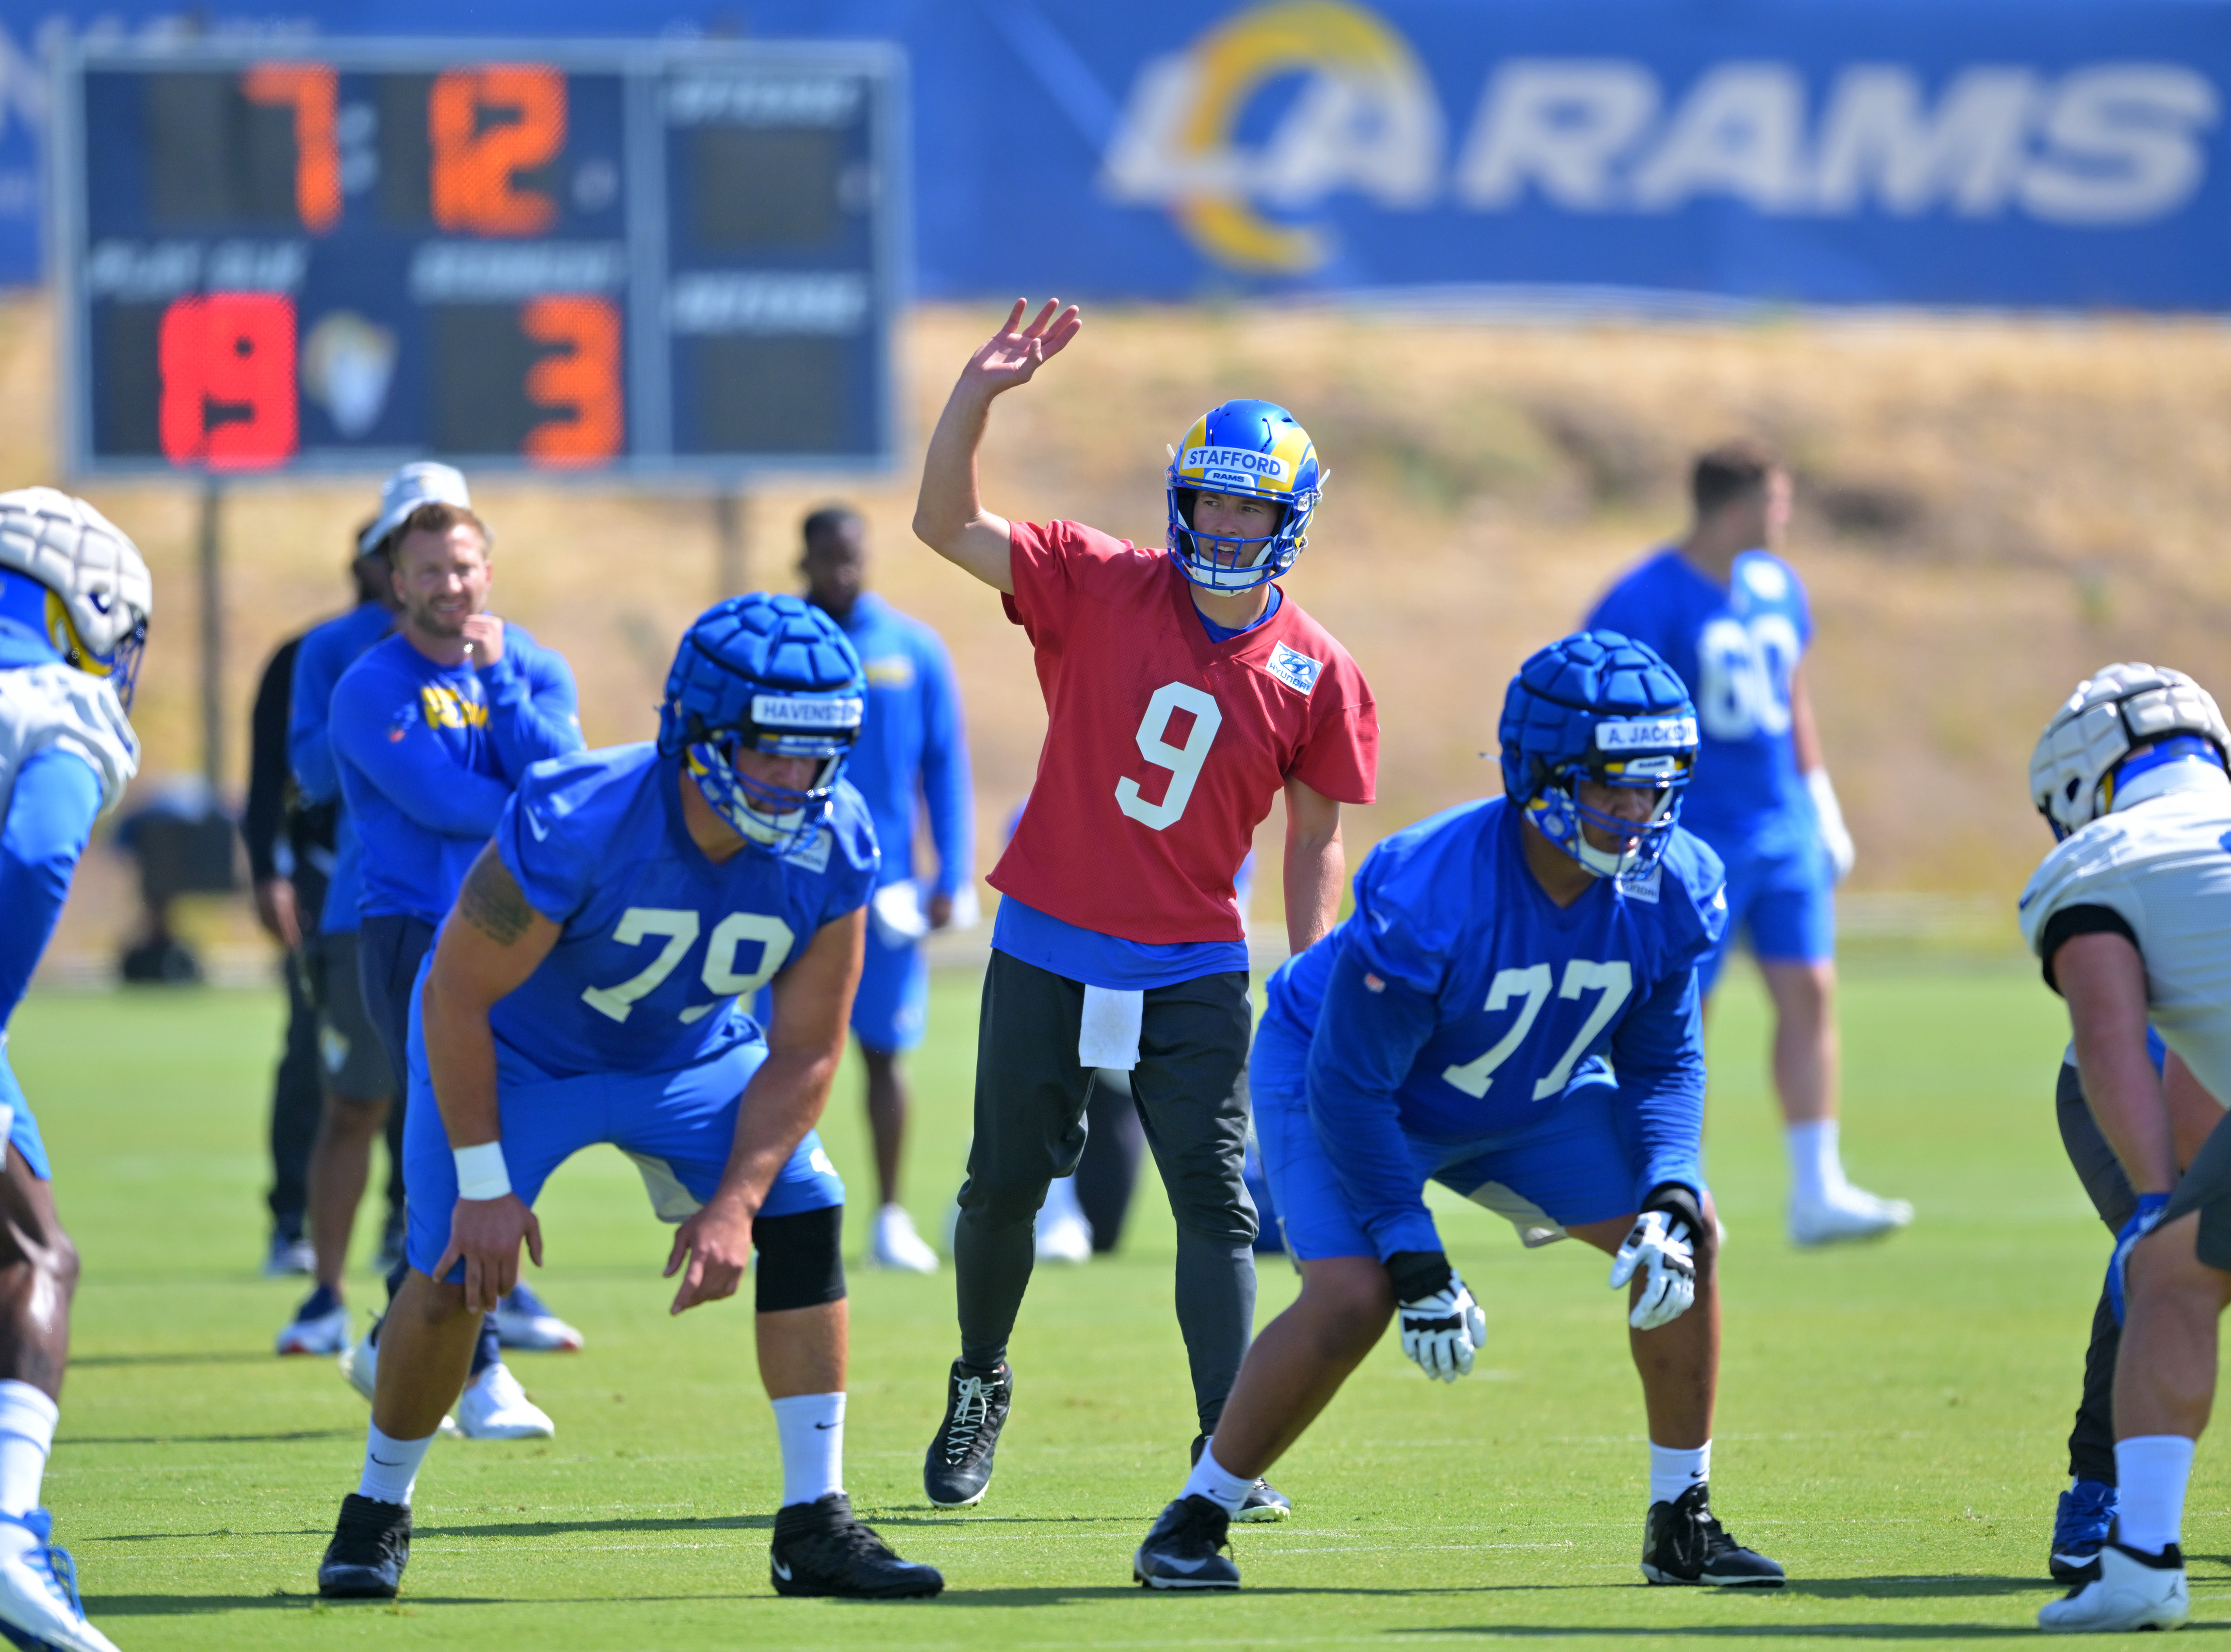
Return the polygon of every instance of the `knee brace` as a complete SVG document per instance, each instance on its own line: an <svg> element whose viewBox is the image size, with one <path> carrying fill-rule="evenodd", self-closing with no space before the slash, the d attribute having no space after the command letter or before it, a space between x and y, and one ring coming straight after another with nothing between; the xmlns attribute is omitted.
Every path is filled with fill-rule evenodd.
<svg viewBox="0 0 2231 1652"><path fill-rule="evenodd" d="M821 1306L844 1300L847 1294L841 1255L842 1204L785 1216L759 1218L752 1227L756 1252L755 1310L760 1313Z"/></svg>

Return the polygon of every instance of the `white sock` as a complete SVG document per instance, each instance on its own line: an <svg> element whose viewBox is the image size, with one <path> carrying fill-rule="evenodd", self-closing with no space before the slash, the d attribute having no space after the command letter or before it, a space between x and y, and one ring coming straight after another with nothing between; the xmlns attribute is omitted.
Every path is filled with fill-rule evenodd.
<svg viewBox="0 0 2231 1652"><path fill-rule="evenodd" d="M369 1425L365 1460L358 1494L385 1503L410 1505L417 1475L435 1436L431 1434L418 1440L399 1440L384 1434L376 1424Z"/></svg>
<svg viewBox="0 0 2231 1652"><path fill-rule="evenodd" d="M824 1496L843 1490L843 1447L846 1394L839 1392L788 1397L770 1401L777 1421L784 1476L783 1506L815 1502Z"/></svg>
<svg viewBox="0 0 2231 1652"><path fill-rule="evenodd" d="M1831 1197L1846 1184L1840 1161L1839 1123L1833 1119L1786 1126L1785 1137L1790 1167L1792 1200L1815 1204Z"/></svg>
<svg viewBox="0 0 2231 1652"><path fill-rule="evenodd" d="M1660 1447L1653 1442L1650 1445L1650 1500L1652 1504L1674 1502L1692 1486L1709 1482L1711 1444L1709 1440L1703 1446L1692 1449Z"/></svg>
<svg viewBox="0 0 2231 1652"><path fill-rule="evenodd" d="M2181 1521L2196 1442L2179 1436L2152 1436L2118 1440L2114 1448L2119 1485L2115 1540L2140 1552L2155 1554L2180 1541Z"/></svg>
<svg viewBox="0 0 2231 1652"><path fill-rule="evenodd" d="M12 1379L0 1382L0 1513L21 1517L40 1507L43 1470L50 1451L58 1417L56 1401L29 1384Z"/></svg>
<svg viewBox="0 0 2231 1652"><path fill-rule="evenodd" d="M1206 1444L1180 1496L1199 1495L1213 1501L1228 1514L1237 1513L1253 1487L1253 1479L1238 1477L1226 1471L1216 1460L1212 1442Z"/></svg>

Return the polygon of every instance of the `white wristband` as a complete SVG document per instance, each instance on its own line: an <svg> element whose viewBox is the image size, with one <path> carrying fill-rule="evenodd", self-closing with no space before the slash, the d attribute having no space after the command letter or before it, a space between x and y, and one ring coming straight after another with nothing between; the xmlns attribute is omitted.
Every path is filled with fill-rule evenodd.
<svg viewBox="0 0 2231 1652"><path fill-rule="evenodd" d="M458 1184L458 1196L461 1199L481 1201L500 1198L513 1191L501 1142L489 1143L453 1150Z"/></svg>

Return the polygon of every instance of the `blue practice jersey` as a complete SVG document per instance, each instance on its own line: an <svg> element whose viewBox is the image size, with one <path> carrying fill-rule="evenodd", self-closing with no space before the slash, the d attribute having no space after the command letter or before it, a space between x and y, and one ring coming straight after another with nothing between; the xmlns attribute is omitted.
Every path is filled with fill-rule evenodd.
<svg viewBox="0 0 2231 1652"><path fill-rule="evenodd" d="M329 735L332 693L350 665L392 630L393 614L378 602L368 602L306 633L297 649L289 704L288 759L300 795L313 805L340 798L340 779ZM328 933L351 932L359 928L361 893L360 846L345 802L337 811L333 866L319 927Z"/></svg>
<svg viewBox="0 0 2231 1652"><path fill-rule="evenodd" d="M1683 803L1683 823L1725 855L1795 852L1814 842L1819 833L1812 803L1798 771L1792 732L1791 677L1812 636L1812 623L1803 586L1789 565L1766 552L1750 551L1736 558L1727 587L1717 584L1675 550L1658 554L1615 583L1586 623L1621 632L1654 649L1683 679L1698 709L1700 740L1694 773Z"/></svg>
<svg viewBox="0 0 2231 1652"><path fill-rule="evenodd" d="M503 656L492 667L444 666L429 659L399 633L374 646L344 673L332 696L330 732L346 807L354 817L361 846L362 915L400 914L438 924L517 784L533 763L582 749L573 678L562 656L539 646L522 628L507 623Z"/></svg>
<svg viewBox="0 0 2231 1652"><path fill-rule="evenodd" d="M1518 813L1499 797L1458 806L1381 841L1358 869L1354 913L1271 977L1266 1016L1310 1036L1310 1113L1359 1220L1387 1253L1440 1248L1421 1197L1422 1175L1406 1139L1446 1146L1513 1137L1545 1120L1575 1084L1617 1083L1619 1115L1639 1197L1665 1180L1698 1185L1704 1078L1701 1016L1693 965L1717 940L1726 920L1722 864L1707 845L1678 829L1658 868L1639 881L1599 881L1568 908L1552 903L1523 861Z"/></svg>
<svg viewBox="0 0 2231 1652"><path fill-rule="evenodd" d="M863 662L867 688L863 725L845 766L845 776L865 801L883 855L881 876L886 884L912 878L918 804L924 805L939 866L927 885L932 892L953 896L973 878L973 794L960 705L947 652L934 631L871 594L863 594L839 623Z"/></svg>
<svg viewBox="0 0 2231 1652"><path fill-rule="evenodd" d="M857 791L840 781L828 820L808 847L782 858L753 843L717 865L691 839L682 811L680 763L647 743L584 752L535 765L503 811L495 836L499 853L533 908L563 929L553 952L523 984L493 1007L490 1023L498 1039L548 1075L670 1071L697 1063L760 1034L736 999L753 993L807 949L822 926L864 907L876 886L879 856L867 809Z"/></svg>

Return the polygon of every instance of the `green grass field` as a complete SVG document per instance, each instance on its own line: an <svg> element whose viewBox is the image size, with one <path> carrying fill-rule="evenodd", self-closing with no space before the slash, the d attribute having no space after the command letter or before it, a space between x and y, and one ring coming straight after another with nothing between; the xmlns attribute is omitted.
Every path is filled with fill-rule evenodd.
<svg viewBox="0 0 2231 1652"><path fill-rule="evenodd" d="M420 1481L412 1568L395 1605L325 1607L313 1574L340 1494L354 1487L366 1410L327 1363L268 1352L299 1287L261 1280L262 1120L281 1003L275 994L35 995L16 1016L10 1050L55 1153L61 1208L85 1255L74 1364L48 1490L94 1616L124 1648L417 1645L563 1648L1372 1645L1506 1638L1587 1645L1826 1638L1922 1642L2031 1634L2068 1416L2105 1242L2061 1156L2049 1108L2060 1010L2027 969L1872 961L1846 987L1846 1157L1856 1178L1918 1205L1915 1229L1879 1248L1800 1255L1781 1236L1782 1158L1764 1085L1762 1004L1748 973L1731 983L1713 1026L1711 1171L1730 1235L1715 1506L1736 1533L1788 1565L1788 1590L1747 1598L1643 1587L1636 1569L1646 1468L1639 1399L1603 1258L1570 1244L1526 1255L1501 1223L1468 1206L1445 1212L1445 1236L1491 1320L1484 1371L1443 1389L1383 1345L1274 1477L1297 1505L1293 1522L1235 1534L1245 1591L1207 1600L1150 1597L1129 1585L1128 1551L1181 1481L1193 1423L1169 1301L1170 1223L1151 1178L1121 1257L1039 1275L1013 1346L1018 1394L991 1497L967 1515L931 1511L918 1479L954 1340L950 1282L856 1271L848 1483L857 1503L906 1554L943 1567L949 1588L937 1602L881 1607L774 1598L765 1551L779 1476L740 1301L670 1320L658 1269L668 1245L626 1161L603 1151L569 1164L545 1196L546 1294L589 1336L585 1352L515 1362L559 1430L546 1444L438 1443ZM942 976L921 1059L911 1203L935 1234L964 1149L975 982ZM2202 1450L2185 1533L2198 1624L2231 1630L2231 1477L2214 1442ZM856 1075L845 1074L824 1134L857 1190L867 1179ZM1275 1260L1263 1269L1264 1314L1290 1300L1293 1276Z"/></svg>

